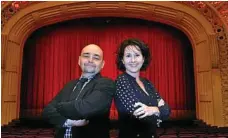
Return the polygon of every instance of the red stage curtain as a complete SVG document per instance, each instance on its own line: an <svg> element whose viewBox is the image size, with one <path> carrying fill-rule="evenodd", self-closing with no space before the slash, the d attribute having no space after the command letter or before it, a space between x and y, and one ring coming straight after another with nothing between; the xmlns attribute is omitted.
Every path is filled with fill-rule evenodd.
<svg viewBox="0 0 228 138"><path fill-rule="evenodd" d="M68 81L79 77L81 72L78 66L78 57L82 48L86 45L92 43L99 44L104 51L105 66L102 71L102 75L115 79L120 72L117 70L115 62L116 51L119 44L125 39L132 37L142 39L150 48L152 55L152 61L148 69L144 72L142 72L142 76L145 76L154 83L160 94L169 104L172 110L172 118L187 117L190 113L194 118L195 106L195 99L193 73L193 65L192 50L189 41L183 33L171 27L151 22L136 21L128 19L131 23L131 24L114 19L118 22L112 22L112 20L103 20L106 22L91 22L80 20L76 20L45 27L34 32L28 39L24 48L23 67L21 97L21 117L34 116L39 116L42 110ZM118 115L113 104L111 111L111 118L116 119ZM97 21L92 19L91 19L88 21Z"/></svg>

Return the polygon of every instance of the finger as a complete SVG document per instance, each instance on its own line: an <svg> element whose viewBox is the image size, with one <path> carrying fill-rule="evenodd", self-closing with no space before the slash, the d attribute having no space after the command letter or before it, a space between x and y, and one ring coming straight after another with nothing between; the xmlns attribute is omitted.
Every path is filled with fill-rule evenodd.
<svg viewBox="0 0 228 138"><path fill-rule="evenodd" d="M159 107L164 105L165 103L163 99L161 99L158 104Z"/></svg>
<svg viewBox="0 0 228 138"><path fill-rule="evenodd" d="M145 105L140 102L138 102L134 104L134 107L143 106Z"/></svg>
<svg viewBox="0 0 228 138"><path fill-rule="evenodd" d="M134 115L135 115L139 112L144 111L142 107L141 107L137 109L136 109L133 114Z"/></svg>
<svg viewBox="0 0 228 138"><path fill-rule="evenodd" d="M85 122L85 120L80 120L82 119L78 120L75 120L75 122L82 123L80 122Z"/></svg>
<svg viewBox="0 0 228 138"><path fill-rule="evenodd" d="M144 110L144 109L145 108L141 107L137 109L133 112L136 113L137 113Z"/></svg>
<svg viewBox="0 0 228 138"><path fill-rule="evenodd" d="M163 105L164 104L164 100L162 99L160 99L159 103L160 101Z"/></svg>
<svg viewBox="0 0 228 138"><path fill-rule="evenodd" d="M135 116L139 116L145 114L145 111L141 111L137 113L136 112Z"/></svg>
<svg viewBox="0 0 228 138"><path fill-rule="evenodd" d="M137 117L140 119L141 119L147 116L147 113L144 114L144 115Z"/></svg>

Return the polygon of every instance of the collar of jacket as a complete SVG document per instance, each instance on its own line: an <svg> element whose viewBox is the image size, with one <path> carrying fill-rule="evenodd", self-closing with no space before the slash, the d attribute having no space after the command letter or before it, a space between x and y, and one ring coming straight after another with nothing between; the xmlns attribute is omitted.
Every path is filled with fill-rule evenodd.
<svg viewBox="0 0 228 138"><path fill-rule="evenodd" d="M100 75L102 74L98 73L94 75L93 75L88 78L88 80L91 80L96 78L100 78L102 76ZM83 78L83 77L82 75L79 79Z"/></svg>

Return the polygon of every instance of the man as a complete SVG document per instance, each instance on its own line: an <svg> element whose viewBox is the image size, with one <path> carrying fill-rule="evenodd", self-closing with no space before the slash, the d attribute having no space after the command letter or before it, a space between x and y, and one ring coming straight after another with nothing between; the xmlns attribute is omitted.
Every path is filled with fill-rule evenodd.
<svg viewBox="0 0 228 138"><path fill-rule="evenodd" d="M42 115L52 124L56 125L56 130L55 137L58 138L109 138L109 111L111 104L112 98L114 94L115 90L115 86L114 82L110 79L101 76L99 72L104 67L103 52L100 47L94 44L90 44L83 48L79 57L78 63L81 68L82 72L80 79L71 81L64 86L64 87L50 103L44 109Z"/></svg>

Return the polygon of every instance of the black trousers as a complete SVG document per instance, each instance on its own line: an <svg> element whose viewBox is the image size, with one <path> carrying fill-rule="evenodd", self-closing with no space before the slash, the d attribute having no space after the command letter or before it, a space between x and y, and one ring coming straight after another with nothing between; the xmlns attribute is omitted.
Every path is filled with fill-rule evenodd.
<svg viewBox="0 0 228 138"><path fill-rule="evenodd" d="M156 131L156 128L158 128L154 125L149 125L145 126L145 125L134 126L124 125L125 126L121 126L119 130L119 138L158 138Z"/></svg>

